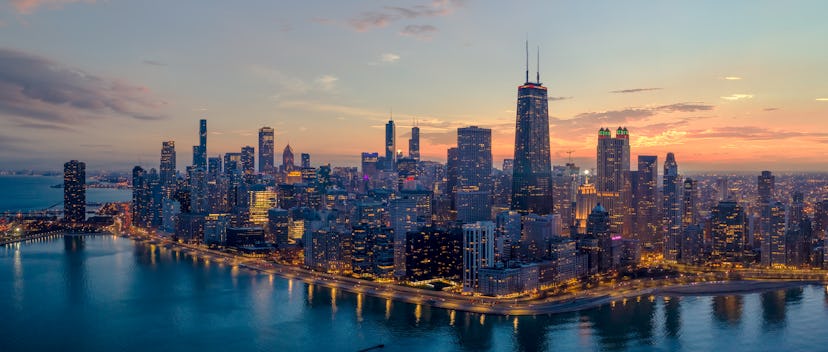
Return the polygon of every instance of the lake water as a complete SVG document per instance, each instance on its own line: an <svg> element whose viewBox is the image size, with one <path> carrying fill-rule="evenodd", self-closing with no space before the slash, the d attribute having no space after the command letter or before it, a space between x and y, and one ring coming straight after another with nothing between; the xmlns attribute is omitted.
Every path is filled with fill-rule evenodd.
<svg viewBox="0 0 828 352"><path fill-rule="evenodd" d="M62 209L63 193L63 188L50 188L54 185L62 184L64 178L57 176L0 176L0 211L29 210L45 209L53 206L58 209ZM91 203L120 202L131 200L131 190L88 188L87 193L87 202Z"/></svg>
<svg viewBox="0 0 828 352"><path fill-rule="evenodd" d="M507 317L457 312L357 295L201 260L182 253L112 236L60 237L0 247L0 351L297 351L354 351L384 343L384 351L567 351L571 350L710 351L804 351L825 350L828 343L828 298L822 285L752 294L720 297L649 297L568 314L519 317Z"/></svg>

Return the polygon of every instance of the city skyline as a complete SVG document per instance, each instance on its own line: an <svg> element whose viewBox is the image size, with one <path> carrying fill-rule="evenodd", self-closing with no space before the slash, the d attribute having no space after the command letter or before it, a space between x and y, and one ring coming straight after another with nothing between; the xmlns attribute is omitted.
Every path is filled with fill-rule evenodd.
<svg viewBox="0 0 828 352"><path fill-rule="evenodd" d="M631 157L676 153L683 171L818 171L827 165L821 156L828 138L822 117L828 110L827 73L821 68L828 51L815 45L826 27L820 15L828 4L802 1L794 5L769 2L700 3L670 6L651 2L583 4L547 3L525 4L539 11L518 11L513 4L484 4L458 1L412 2L389 8L375 3L312 5L255 3L238 10L242 15L228 15L221 6L199 8L202 14L220 16L220 22L182 18L187 6L166 6L160 14L155 3L14 1L1 4L0 27L2 74L0 98L2 169L38 168L55 170L64 160L85 159L90 170L110 168L128 170L135 165L155 166L160 141L175 140L188 160L187 146L200 144L192 126L201 118L211 121L209 158L256 144L256 131L265 125L275 128L275 151L289 144L318 163L358 165L361 152L382 152L384 126L393 108L399 149L403 149L415 119L421 131L421 159L443 161L459 127L476 126L492 129L492 152L495 166L513 155L515 106L513 89L522 82L524 37L540 46L540 73L549 89L550 138L552 165L565 164L570 150L577 165L594 167L594 136L599 127L630 129ZM161 16L146 33L134 30L144 19ZM520 24L503 29L487 25L493 21Z"/></svg>

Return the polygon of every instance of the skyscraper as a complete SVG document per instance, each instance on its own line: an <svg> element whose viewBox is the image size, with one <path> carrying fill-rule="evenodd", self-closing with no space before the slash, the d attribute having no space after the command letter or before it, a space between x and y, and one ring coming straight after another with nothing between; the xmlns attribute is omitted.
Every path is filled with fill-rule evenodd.
<svg viewBox="0 0 828 352"><path fill-rule="evenodd" d="M547 88L541 84L538 73L536 82L529 82L528 55L527 51L526 82L518 88L516 123L514 164L513 168L511 208L522 213L550 214L553 208L551 184L551 164Z"/></svg>
<svg viewBox="0 0 828 352"><path fill-rule="evenodd" d="M160 181L163 192L165 198L172 198L176 185L176 160L175 141L162 141L162 147L160 165Z"/></svg>
<svg viewBox="0 0 828 352"><path fill-rule="evenodd" d="M773 176L771 171L762 171L761 174L757 178L757 191L759 199L758 198L759 203L766 203L772 201L775 184L775 176Z"/></svg>
<svg viewBox="0 0 828 352"><path fill-rule="evenodd" d="M773 199L773 194L775 183L775 178L770 171L762 171L760 175L757 178L757 203L759 211L759 234L754 236L755 240L760 243L766 243L766 237L771 235L772 231L771 216Z"/></svg>
<svg viewBox="0 0 828 352"><path fill-rule="evenodd" d="M411 137L409 140L409 157L417 161L420 161L420 130L418 126L414 126L411 130Z"/></svg>
<svg viewBox="0 0 828 352"><path fill-rule="evenodd" d="M407 233L416 229L417 217L417 200L408 198L397 198L389 202L390 224L394 232L393 240L394 254L394 276L400 278L405 276L406 271L405 252L405 248Z"/></svg>
<svg viewBox="0 0 828 352"><path fill-rule="evenodd" d="M683 183L681 214L682 226L687 227L691 225L696 225L698 222L698 216L697 207L699 199L699 192L697 182L690 178L686 178Z"/></svg>
<svg viewBox="0 0 828 352"><path fill-rule="evenodd" d="M385 170L391 170L395 169L396 163L396 147L395 124L391 118L386 125L385 142Z"/></svg>
<svg viewBox="0 0 828 352"><path fill-rule="evenodd" d="M762 265L770 267L775 267L783 266L787 263L786 256L786 206L777 200L769 205L769 232L764 235L761 250L761 261Z"/></svg>
<svg viewBox="0 0 828 352"><path fill-rule="evenodd" d="M259 140L258 138L259 146L259 172L268 174L272 174L274 171L274 129L266 126L259 129Z"/></svg>
<svg viewBox="0 0 828 352"><path fill-rule="evenodd" d="M373 153L363 152L361 155L361 166L363 185L363 192L373 188L373 181L376 181L378 174L378 165L379 154L375 152Z"/></svg>
<svg viewBox="0 0 828 352"><path fill-rule="evenodd" d="M638 155L638 180L636 183L635 196L636 202L635 207L636 220L635 218L636 232L639 239L645 248L659 248L662 239L660 237L661 219L658 215L658 210L657 195L658 191L657 184L657 156Z"/></svg>
<svg viewBox="0 0 828 352"><path fill-rule="evenodd" d="M283 172L287 173L295 169L294 159L294 155L293 150L288 143L284 149L282 156L283 161L281 167Z"/></svg>
<svg viewBox="0 0 828 352"><path fill-rule="evenodd" d="M199 126L199 145L193 147L193 164L194 166L202 168L206 171L207 169L207 123L206 119L201 119Z"/></svg>
<svg viewBox="0 0 828 352"><path fill-rule="evenodd" d="M304 168L309 168L311 167L310 154L306 153L301 153L301 167Z"/></svg>
<svg viewBox="0 0 828 352"><path fill-rule="evenodd" d="M85 163L76 160L72 160L64 164L64 221L71 223L79 223L85 221L86 205L85 172Z"/></svg>
<svg viewBox="0 0 828 352"><path fill-rule="evenodd" d="M617 127L615 138L611 136L611 131L607 128L601 128L599 131L597 149L597 169L595 182L599 200L610 213L612 231L620 233L624 236L629 236L631 229L627 218L630 212L631 193L630 168L630 154L629 133L626 128Z"/></svg>
<svg viewBox="0 0 828 352"><path fill-rule="evenodd" d="M250 175L255 173L255 148L251 146L244 146L241 150L241 169L244 174Z"/></svg>
<svg viewBox="0 0 828 352"><path fill-rule="evenodd" d="M459 190L491 192L491 186L492 159L491 142L491 129L482 128L474 126L457 129L457 143L459 163L458 166L458 185Z"/></svg>
<svg viewBox="0 0 828 352"><path fill-rule="evenodd" d="M680 197L680 180L678 176L678 166L673 153L668 153L664 164L663 185L663 205L665 236L664 241L665 245L664 252L664 258L668 260L678 260L681 253L682 219Z"/></svg>

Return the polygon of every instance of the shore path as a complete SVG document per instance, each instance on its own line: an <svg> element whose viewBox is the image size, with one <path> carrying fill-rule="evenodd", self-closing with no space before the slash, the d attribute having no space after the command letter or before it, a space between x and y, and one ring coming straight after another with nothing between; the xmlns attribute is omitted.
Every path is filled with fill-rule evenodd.
<svg viewBox="0 0 828 352"><path fill-rule="evenodd" d="M174 250L180 250L198 257L288 279L294 279L310 284L339 289L349 292L420 305L427 305L445 309L497 315L515 316L553 314L578 311L616 302L624 302L629 299L651 299L655 296L691 296L743 294L796 287L817 283L810 281L732 281L706 282L658 287L640 288L599 288L574 294L567 294L544 298L528 298L508 299L474 296L462 296L452 293L440 291L431 291L386 283L377 282L316 272L297 267L279 264L260 259L243 257L201 247L173 242L165 239L136 236L128 236L138 242L157 245Z"/></svg>

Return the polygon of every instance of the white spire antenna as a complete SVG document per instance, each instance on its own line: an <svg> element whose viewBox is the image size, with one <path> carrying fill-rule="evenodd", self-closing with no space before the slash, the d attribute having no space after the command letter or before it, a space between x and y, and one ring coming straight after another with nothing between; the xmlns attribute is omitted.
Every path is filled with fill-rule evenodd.
<svg viewBox="0 0 828 352"><path fill-rule="evenodd" d="M526 77L526 81L528 84L529 80L529 63L528 42L528 36L527 34L527 39L525 43L526 57L526 72L525 70Z"/></svg>
<svg viewBox="0 0 828 352"><path fill-rule="evenodd" d="M542 85L541 84L539 73L539 56L540 58L539 51L539 45L537 48L537 75L536 77L538 85Z"/></svg>

